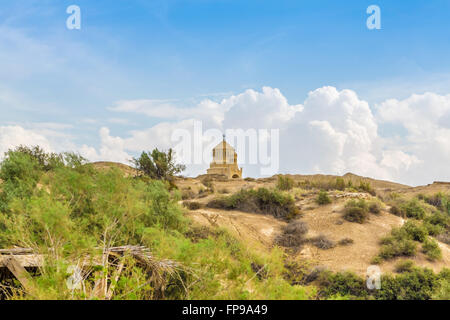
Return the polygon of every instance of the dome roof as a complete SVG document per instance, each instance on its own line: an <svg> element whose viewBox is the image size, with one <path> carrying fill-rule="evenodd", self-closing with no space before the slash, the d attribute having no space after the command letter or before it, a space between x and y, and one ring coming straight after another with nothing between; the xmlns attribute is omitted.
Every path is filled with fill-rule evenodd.
<svg viewBox="0 0 450 320"><path fill-rule="evenodd" d="M225 141L220 142L217 146L212 149L214 150L230 150L235 151L235 149L229 144L224 140Z"/></svg>

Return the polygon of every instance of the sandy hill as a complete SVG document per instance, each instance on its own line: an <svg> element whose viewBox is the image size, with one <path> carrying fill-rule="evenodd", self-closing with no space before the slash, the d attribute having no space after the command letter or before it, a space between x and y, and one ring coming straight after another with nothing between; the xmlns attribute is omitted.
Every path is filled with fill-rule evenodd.
<svg viewBox="0 0 450 320"><path fill-rule="evenodd" d="M326 250L319 249L312 245L306 244L295 255L295 259L317 266L324 266L334 271L351 270L363 275L380 249L380 240L391 232L393 227L401 227L406 220L390 213L389 206L385 206L379 215L371 215L369 220L362 224L349 222L342 219L342 214L346 202L350 199L372 199L376 198L368 193L353 191L328 191L333 203L321 206L315 202L319 189L305 189L296 187L289 191L296 200L296 206L301 210L301 219L309 225L308 237L323 235L336 243L345 238L353 239L353 243L345 246L339 246ZM204 175L194 178L176 177L176 184L184 195L185 201L199 203L202 208L187 211L188 216L198 224L225 227L255 250L267 250L273 247L275 238L287 223L271 216L254 213L207 208L205 205L211 200L217 197L229 195L243 189L264 187L275 188L279 177L275 176L269 178L229 180L217 177L213 178ZM450 193L450 183L437 182L426 186L412 187L392 182L369 178L349 173L342 176L346 183L350 181L357 186L360 182L369 183L381 199L395 193L407 199L421 195L430 195L439 192ZM425 266L437 271L450 266L450 249L448 244L438 242L443 256L441 260L432 262L419 250L417 255L411 259L419 266ZM336 181L337 175L284 175L291 178L297 187L306 181L319 186ZM135 175L135 170L127 165L103 162L93 164L101 169L117 166L128 175ZM392 272L399 261L406 258L397 258L380 264L382 272Z"/></svg>

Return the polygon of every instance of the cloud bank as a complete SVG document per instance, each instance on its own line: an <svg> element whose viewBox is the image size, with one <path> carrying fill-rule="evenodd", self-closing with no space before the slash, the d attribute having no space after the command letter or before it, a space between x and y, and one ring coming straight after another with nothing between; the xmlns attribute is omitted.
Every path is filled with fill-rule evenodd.
<svg viewBox="0 0 450 320"><path fill-rule="evenodd" d="M152 127L129 131L126 136L114 136L107 126L99 128L100 146L96 148L88 145L78 146L69 140L54 139L50 136L57 128L50 132L18 126L0 126L0 152L4 152L9 148L21 144L33 145L38 144L49 150L60 150L70 146L90 160L104 160L126 162L139 152L157 147L165 149L175 146L170 136L177 129L193 130L194 120L202 121L203 129L218 129L222 131L229 129L280 129L280 146L279 150L280 172L305 174L314 173L337 174L341 175L347 172L414 185L430 183L435 180L450 180L450 95L440 95L433 93L415 94L404 100L389 99L373 107L358 97L357 93L351 90L338 90L333 87L322 87L310 92L302 104L291 105L279 89L264 86L261 91L248 90L236 95L231 95L218 102L206 99L190 108L180 107L170 101L152 100L138 100L120 101L108 110L118 115L137 114L161 121ZM203 173L209 163L189 167L187 173L193 175ZM258 175L258 168L244 165L244 174L252 176Z"/></svg>

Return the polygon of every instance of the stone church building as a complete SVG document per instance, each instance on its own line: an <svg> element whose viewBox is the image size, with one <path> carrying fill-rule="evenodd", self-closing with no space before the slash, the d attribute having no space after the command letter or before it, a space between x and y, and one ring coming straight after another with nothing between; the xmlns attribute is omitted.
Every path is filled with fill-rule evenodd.
<svg viewBox="0 0 450 320"><path fill-rule="evenodd" d="M223 141L216 146L213 150L213 160L210 165L210 167L207 171L207 174L216 175L223 175L229 178L242 178L242 168L239 168L237 164L237 154L232 146L228 144L225 140L225 134L223 137Z"/></svg>

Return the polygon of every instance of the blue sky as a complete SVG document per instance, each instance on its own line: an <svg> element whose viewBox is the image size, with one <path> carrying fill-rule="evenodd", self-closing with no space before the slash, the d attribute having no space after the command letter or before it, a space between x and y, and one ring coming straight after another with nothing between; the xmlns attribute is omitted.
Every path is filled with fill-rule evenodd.
<svg viewBox="0 0 450 320"><path fill-rule="evenodd" d="M31 130L49 123L54 124L50 129L63 132L74 146L84 144L99 148L101 143L98 133L100 127L107 126L112 136L128 136L131 131L141 130L157 125L161 119L136 113L120 113L110 110L120 101L144 99L163 100L181 108L193 107L206 98L216 102L249 89L260 91L263 86L278 88L291 105L303 104L309 92L325 86L355 91L360 99L367 101L371 109L390 98L406 99L412 95L429 92L444 96L450 92L450 2L445 0L417 1L324 1L215 1L73 0L69 1L51 0L1 0L0 9L0 126L18 125ZM381 8L382 30L368 30L366 26L366 7L375 3ZM66 8L73 3L81 8L82 30L68 30L65 24L67 17ZM404 128L387 123L379 123L379 136L402 135Z"/></svg>

